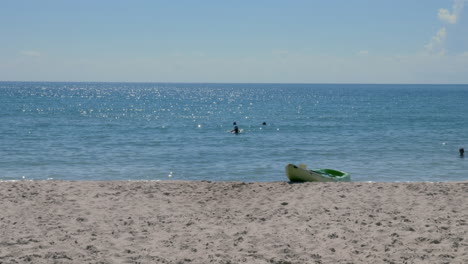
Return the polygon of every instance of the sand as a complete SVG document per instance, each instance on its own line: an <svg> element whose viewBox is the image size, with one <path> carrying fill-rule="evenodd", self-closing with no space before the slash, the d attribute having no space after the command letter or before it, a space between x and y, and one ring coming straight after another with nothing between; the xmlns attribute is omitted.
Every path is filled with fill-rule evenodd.
<svg viewBox="0 0 468 264"><path fill-rule="evenodd" d="M286 182L260 183L224 182L183 182L175 181L153 182L73 182L51 181L19 181L15 182L0 182L0 263L283 263L468 263L468 182L448 183L316 183L291 184Z"/></svg>

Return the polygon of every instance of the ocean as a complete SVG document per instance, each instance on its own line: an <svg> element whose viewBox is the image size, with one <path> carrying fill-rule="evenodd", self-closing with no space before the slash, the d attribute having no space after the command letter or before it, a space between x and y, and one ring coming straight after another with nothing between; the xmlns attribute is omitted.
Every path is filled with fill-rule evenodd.
<svg viewBox="0 0 468 264"><path fill-rule="evenodd" d="M146 180L237 181L256 182L287 181L284 170L288 163L305 164L310 168L332 168L350 173L353 181L397 182L431 181L468 181L468 152L466 158L460 157L458 148L468 149L468 85L292 84L137 83L23 82L0 82L0 180L100 180ZM239 134L231 133L234 121L243 132Z"/></svg>

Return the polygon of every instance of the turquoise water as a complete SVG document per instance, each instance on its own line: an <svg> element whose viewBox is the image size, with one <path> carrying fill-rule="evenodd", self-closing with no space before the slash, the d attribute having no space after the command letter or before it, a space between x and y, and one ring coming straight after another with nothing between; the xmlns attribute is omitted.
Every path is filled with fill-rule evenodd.
<svg viewBox="0 0 468 264"><path fill-rule="evenodd" d="M371 85L343 84L242 84L138 83L58 83L0 82L0 180L37 179L76 180L201 180L224 181L286 181L284 167L289 163L305 163L311 168L331 168L350 172L354 181L468 181L468 156L462 159L457 152L460 147L468 148L468 85ZM236 135L229 133L235 120L244 133Z"/></svg>

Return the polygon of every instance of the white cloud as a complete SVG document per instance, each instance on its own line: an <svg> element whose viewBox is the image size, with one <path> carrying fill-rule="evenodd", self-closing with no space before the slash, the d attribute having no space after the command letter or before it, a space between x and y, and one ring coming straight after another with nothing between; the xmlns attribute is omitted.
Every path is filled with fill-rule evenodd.
<svg viewBox="0 0 468 264"><path fill-rule="evenodd" d="M457 20L457 15L453 14L451 14L449 10L445 9L439 9L438 16L438 18L442 21L446 22L450 24L455 24Z"/></svg>
<svg viewBox="0 0 468 264"><path fill-rule="evenodd" d="M464 5L467 0L454 0L451 12L447 9L442 8L438 10L438 19L446 23L454 25L457 24L464 7ZM440 55L445 55L446 51L445 48L445 44L447 37L447 31L446 27L443 27L432 37L428 44L425 45L425 49L427 53L431 54Z"/></svg>
<svg viewBox="0 0 468 264"><path fill-rule="evenodd" d="M20 51L20 54L24 56L33 57L37 57L41 56L41 53L37 51L33 50L23 50L25 51Z"/></svg>
<svg viewBox="0 0 468 264"><path fill-rule="evenodd" d="M431 53L432 54L444 55L445 54L444 43L447 35L446 28L444 27L437 32L435 36L433 36L431 40L425 47L427 52Z"/></svg>
<svg viewBox="0 0 468 264"><path fill-rule="evenodd" d="M465 0L454 0L454 3L452 7L452 13L448 10L443 8L439 9L438 14L439 21L440 20L450 24L456 24L462 11L464 7Z"/></svg>
<svg viewBox="0 0 468 264"><path fill-rule="evenodd" d="M367 50L362 50L358 52L358 55L364 56L369 55L369 51Z"/></svg>

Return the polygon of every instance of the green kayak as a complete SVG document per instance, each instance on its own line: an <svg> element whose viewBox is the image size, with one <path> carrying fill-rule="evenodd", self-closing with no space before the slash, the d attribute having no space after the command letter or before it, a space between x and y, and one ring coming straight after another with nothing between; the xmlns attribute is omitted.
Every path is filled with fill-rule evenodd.
<svg viewBox="0 0 468 264"><path fill-rule="evenodd" d="M297 166L293 164L288 164L286 167L286 175L290 181L295 182L329 182L346 181L350 181L350 175L346 172L330 169L324 169L308 170L305 165L301 165Z"/></svg>

